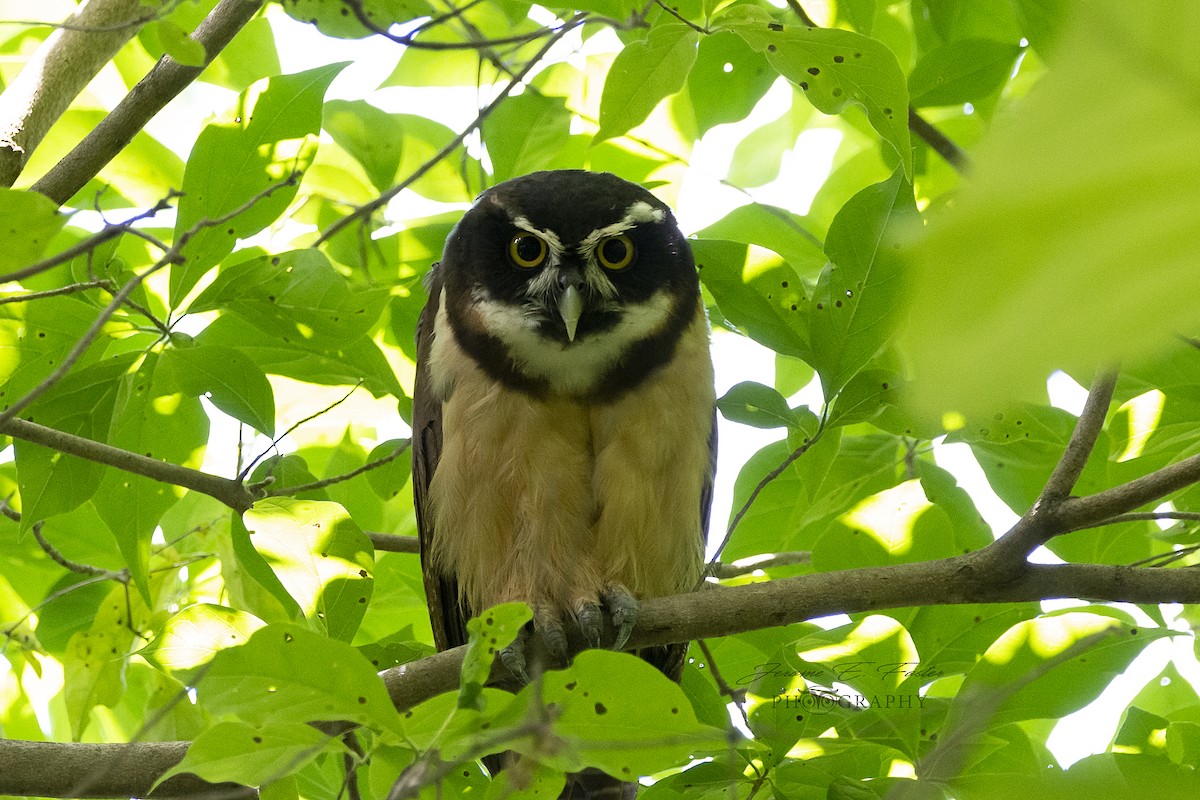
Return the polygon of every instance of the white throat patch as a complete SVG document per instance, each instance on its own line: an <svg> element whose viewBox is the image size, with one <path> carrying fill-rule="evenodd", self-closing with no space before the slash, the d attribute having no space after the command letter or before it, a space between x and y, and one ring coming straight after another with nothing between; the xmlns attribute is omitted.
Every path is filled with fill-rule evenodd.
<svg viewBox="0 0 1200 800"><path fill-rule="evenodd" d="M476 293L476 305L486 331L501 341L521 373L533 379L546 381L555 393L568 396L582 396L594 389L611 368L620 361L634 344L655 334L667 324L673 304L671 295L665 290L657 292L644 302L622 306L622 319L612 328L602 332L594 332L572 343L566 344L544 338L538 331L539 320L517 307L494 300L480 288Z"/></svg>

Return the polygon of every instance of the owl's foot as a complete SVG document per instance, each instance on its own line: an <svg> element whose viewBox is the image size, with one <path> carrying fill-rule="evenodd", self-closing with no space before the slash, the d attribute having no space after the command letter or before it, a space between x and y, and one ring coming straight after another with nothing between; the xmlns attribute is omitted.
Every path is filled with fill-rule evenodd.
<svg viewBox="0 0 1200 800"><path fill-rule="evenodd" d="M640 604L631 592L623 584L611 583L600 594L599 603L583 603L576 614L582 631L592 646L598 648L602 646L602 636L604 624L603 613L607 611L616 634L611 649L620 651L631 634L640 612Z"/></svg>
<svg viewBox="0 0 1200 800"><path fill-rule="evenodd" d="M560 614L550 606L535 602L532 606L534 616L531 622L524 626L510 645L502 649L499 655L502 663L522 683L529 683L529 655L533 647L534 633L539 634L546 651L553 663L565 665L567 661L567 640Z"/></svg>

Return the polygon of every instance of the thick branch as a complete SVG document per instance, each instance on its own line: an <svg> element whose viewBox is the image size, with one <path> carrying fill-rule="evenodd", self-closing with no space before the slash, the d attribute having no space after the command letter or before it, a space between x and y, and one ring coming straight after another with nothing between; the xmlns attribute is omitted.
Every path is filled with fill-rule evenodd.
<svg viewBox="0 0 1200 800"><path fill-rule="evenodd" d="M637 627L626 646L630 649L730 635L750 630L784 625L830 614L888 610L894 608L956 604L1032 602L1052 598L1078 598L1106 602L1200 602L1200 570L1088 565L1033 565L1007 584L998 582L979 552L938 561L815 574L730 588L713 589L644 601ZM181 743L120 745L44 745L0 741L0 762L10 765L9 751L29 760L32 748L39 748L43 760L58 752L72 753L72 774L102 774L122 752L134 752L124 784L105 778L108 791L89 793L92 797L133 795L177 761L185 746ZM436 695L457 688L465 645L380 673L395 705L405 709ZM58 796L66 783L57 776L44 776L45 783L32 784L30 777L44 771L5 770L0 776L0 793ZM573 645L582 646L582 635L575 630ZM499 666L492 676L507 677Z"/></svg>
<svg viewBox="0 0 1200 800"><path fill-rule="evenodd" d="M20 73L0 96L0 186L13 186L32 153L50 128L85 87L147 20L139 0L88 0L72 18L69 25L52 33L30 58Z"/></svg>
<svg viewBox="0 0 1200 800"><path fill-rule="evenodd" d="M1200 455L1196 455L1119 486L1082 498L1069 498L1064 501L1055 514L1056 521L1063 530L1073 530L1090 526L1141 507L1200 481Z"/></svg>
<svg viewBox="0 0 1200 800"><path fill-rule="evenodd" d="M417 554L419 551L419 542L418 537L397 535L373 532L366 532L376 551Z"/></svg>
<svg viewBox="0 0 1200 800"><path fill-rule="evenodd" d="M106 797L207 798L231 800L254 797L258 794L253 790L231 784L211 785L191 775L175 776L152 794L148 790L155 780L183 758L189 742L173 742L122 744L51 743L6 740L0 742L0 762L5 766L0 772L0 793L17 796L31 794L50 797Z"/></svg>
<svg viewBox="0 0 1200 800"><path fill-rule="evenodd" d="M165 55L101 123L52 169L31 187L59 203L65 203L127 146L136 134L167 104L203 72L203 67L190 67L181 65ZM204 47L206 52L205 66L213 60L262 6L262 0L221 0L191 36Z"/></svg>
<svg viewBox="0 0 1200 800"><path fill-rule="evenodd" d="M169 484L193 490L212 497L240 513L250 508L255 498L240 482L148 457L15 417L0 425L0 431L12 437Z"/></svg>

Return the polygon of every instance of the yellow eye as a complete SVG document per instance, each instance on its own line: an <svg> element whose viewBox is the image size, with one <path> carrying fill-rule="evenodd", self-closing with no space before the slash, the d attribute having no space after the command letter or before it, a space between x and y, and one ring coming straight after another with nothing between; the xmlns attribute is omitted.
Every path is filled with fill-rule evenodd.
<svg viewBox="0 0 1200 800"><path fill-rule="evenodd" d="M635 253L635 246L629 237L623 234L619 234L602 240L596 250L597 258L604 267L610 270L621 270L627 267L632 263Z"/></svg>
<svg viewBox="0 0 1200 800"><path fill-rule="evenodd" d="M538 267L545 261L547 254L547 245L541 238L529 233L519 233L511 239L508 250L509 256L513 264L519 267L529 269Z"/></svg>

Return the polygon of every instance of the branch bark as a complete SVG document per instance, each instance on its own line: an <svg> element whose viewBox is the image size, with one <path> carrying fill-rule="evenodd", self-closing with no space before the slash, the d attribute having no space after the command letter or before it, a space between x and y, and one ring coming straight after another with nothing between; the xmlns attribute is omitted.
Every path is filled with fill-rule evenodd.
<svg viewBox="0 0 1200 800"><path fill-rule="evenodd" d="M32 188L61 204L66 202L128 145L132 139L162 108L200 75L204 68L183 66L165 55L96 128L91 131L74 149L46 174L33 184ZM206 67L258 11L262 5L262 0L221 0L190 37L206 48Z"/></svg>
<svg viewBox="0 0 1200 800"><path fill-rule="evenodd" d="M69 25L53 32L29 59L19 74L0 96L0 186L13 186L29 158L51 127L86 86L149 18L138 0L91 0L84 4L69 21Z"/></svg>
<svg viewBox="0 0 1200 800"><path fill-rule="evenodd" d="M212 497L240 513L250 508L256 498L244 485L237 481L148 457L15 417L0 425L0 432L15 438L166 483L193 490Z"/></svg>
<svg viewBox="0 0 1200 800"><path fill-rule="evenodd" d="M950 604L1031 602L1051 598L1078 598L1107 602L1200 602L1200 570L1088 565L1031 565L1017 580L999 582L979 552L938 561L823 573L644 601L639 622L626 647L630 649L730 635L751 630L784 625L824 615ZM0 793L23 795L108 797L142 795L147 785L181 759L186 742L91 745L0 741L0 763L17 766L0 773ZM465 645L380 673L394 704L405 709L443 692L457 689ZM96 775L88 794L64 793L75 788L67 775ZM153 796L177 797L184 793L169 786ZM574 630L572 645L583 646L582 633ZM493 679L508 678L502 666L495 667ZM120 762L120 779L110 770L114 759Z"/></svg>

